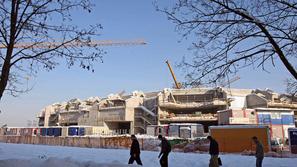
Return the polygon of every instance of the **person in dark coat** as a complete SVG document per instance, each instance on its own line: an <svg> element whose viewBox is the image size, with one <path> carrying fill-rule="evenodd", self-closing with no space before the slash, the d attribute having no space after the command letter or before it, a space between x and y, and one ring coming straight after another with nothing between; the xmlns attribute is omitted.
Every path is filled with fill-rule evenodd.
<svg viewBox="0 0 297 167"><path fill-rule="evenodd" d="M158 135L158 139L161 140L161 151L158 157L159 159L160 157L160 163L161 167L168 167L168 156L171 151L171 146L170 144L165 137L162 137L162 135Z"/></svg>
<svg viewBox="0 0 297 167"><path fill-rule="evenodd" d="M262 162L264 158L264 149L262 144L255 135L253 138L252 136L252 139L256 145L256 151L255 155L256 159L256 167L262 167Z"/></svg>
<svg viewBox="0 0 297 167"><path fill-rule="evenodd" d="M216 140L210 136L209 136L206 138L210 141L209 152L209 153L211 156L209 164L209 167L219 167L218 159L219 151L219 146Z"/></svg>
<svg viewBox="0 0 297 167"><path fill-rule="evenodd" d="M142 163L140 157L140 150L139 143L135 135L131 135L132 145L131 143L130 154L130 158L128 164L133 164L133 163L135 160L138 165L142 165Z"/></svg>

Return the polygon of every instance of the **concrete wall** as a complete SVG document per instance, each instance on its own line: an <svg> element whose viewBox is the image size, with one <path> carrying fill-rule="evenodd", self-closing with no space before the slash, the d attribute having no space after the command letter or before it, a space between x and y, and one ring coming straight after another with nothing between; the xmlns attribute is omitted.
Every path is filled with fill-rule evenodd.
<svg viewBox="0 0 297 167"><path fill-rule="evenodd" d="M226 110L220 111L218 113L218 124L221 125L226 125L230 124L230 122L229 118L232 117L232 110L230 109Z"/></svg>
<svg viewBox="0 0 297 167"><path fill-rule="evenodd" d="M45 111L44 120L44 126L49 126L49 122L50 114L54 112L54 107L52 106L49 106L45 107L44 111L45 109L44 113Z"/></svg>
<svg viewBox="0 0 297 167"><path fill-rule="evenodd" d="M247 95L246 100L247 104L247 108L251 108L264 107L266 108L267 106L267 100L255 94L249 94L251 95Z"/></svg>
<svg viewBox="0 0 297 167"><path fill-rule="evenodd" d="M143 99L139 97L132 97L126 100L125 120L128 121L134 121L134 113L135 107L141 106L139 105L143 103Z"/></svg>
<svg viewBox="0 0 297 167"><path fill-rule="evenodd" d="M257 124L257 122L256 113L254 109L246 109L238 110L228 109L230 110L226 110L220 111L218 113L218 124L222 125L235 124Z"/></svg>
<svg viewBox="0 0 297 167"><path fill-rule="evenodd" d="M233 109L241 109L246 108L246 96L229 96L227 97L232 99L232 101L230 103L230 107L228 108Z"/></svg>
<svg viewBox="0 0 297 167"><path fill-rule="evenodd" d="M143 98L139 97L133 97L132 95L132 97L126 100L125 118L126 121L131 121L130 126L130 133L133 134L135 133L135 129L134 125L135 127L134 119L135 111L135 107L140 106L143 102Z"/></svg>

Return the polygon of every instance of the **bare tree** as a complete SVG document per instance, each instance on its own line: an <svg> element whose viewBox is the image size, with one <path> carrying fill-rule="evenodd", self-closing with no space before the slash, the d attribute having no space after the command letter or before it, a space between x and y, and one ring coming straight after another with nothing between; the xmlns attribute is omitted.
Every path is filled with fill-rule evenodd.
<svg viewBox="0 0 297 167"><path fill-rule="evenodd" d="M194 40L192 48L196 50L194 55L190 60L184 59L181 65L187 69L188 73L186 77L188 84L207 83L211 83L219 81L243 68L250 67L260 67L265 71L268 63L275 66L275 59L279 59L292 76L297 80L297 73L295 68L297 55L297 0L196 0L178 0L174 6L168 9L157 5L157 10L164 12L173 23L176 24L177 31L181 33L183 37Z"/></svg>
<svg viewBox="0 0 297 167"><path fill-rule="evenodd" d="M60 62L64 63L69 67L78 64L79 66L88 70L93 70L92 66L93 62L98 60L102 61L102 54L105 53L96 46L89 46L91 38L100 34L96 33L102 28L100 24L90 25L84 28L80 28L72 23L72 12L79 10L89 12L91 12L91 7L93 6L89 0L2 0L0 3L0 53L1 58L0 63L1 74L0 79L0 100L5 92L16 95L27 90L23 85L30 76L34 76L40 69L53 70Z"/></svg>
<svg viewBox="0 0 297 167"><path fill-rule="evenodd" d="M291 94L292 98L297 96L297 80L290 78L291 79L287 79L285 82L286 86L286 91L290 96Z"/></svg>

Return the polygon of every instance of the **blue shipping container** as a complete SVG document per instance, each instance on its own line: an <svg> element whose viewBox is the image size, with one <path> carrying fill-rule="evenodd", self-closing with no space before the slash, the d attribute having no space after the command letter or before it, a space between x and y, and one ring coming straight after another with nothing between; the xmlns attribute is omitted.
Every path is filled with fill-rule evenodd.
<svg viewBox="0 0 297 167"><path fill-rule="evenodd" d="M60 136L61 136L61 134L62 128L53 128L53 134L55 137Z"/></svg>
<svg viewBox="0 0 297 167"><path fill-rule="evenodd" d="M41 136L46 136L47 134L47 129L45 128L41 128Z"/></svg>
<svg viewBox="0 0 297 167"><path fill-rule="evenodd" d="M80 127L79 130L79 134L77 135L81 136L84 136L85 134L85 128L84 127Z"/></svg>
<svg viewBox="0 0 297 167"><path fill-rule="evenodd" d="M259 124L265 124L282 125L294 125L294 116L292 115L281 115L281 118L271 118L271 115L267 114L258 114L258 120Z"/></svg>
<svg viewBox="0 0 297 167"><path fill-rule="evenodd" d="M267 114L258 114L258 123L261 124L270 124L271 122L271 115Z"/></svg>
<svg viewBox="0 0 297 167"><path fill-rule="evenodd" d="M69 127L68 130L68 135L71 136L77 136L78 134L78 127Z"/></svg>
<svg viewBox="0 0 297 167"><path fill-rule="evenodd" d="M294 116L292 115L282 115L282 124L285 125L294 125L295 124L294 121Z"/></svg>
<svg viewBox="0 0 297 167"><path fill-rule="evenodd" d="M283 123L282 124L282 119L271 119L271 123L274 125L282 125Z"/></svg>
<svg viewBox="0 0 297 167"><path fill-rule="evenodd" d="M53 136L54 134L54 128L47 128L47 136Z"/></svg>

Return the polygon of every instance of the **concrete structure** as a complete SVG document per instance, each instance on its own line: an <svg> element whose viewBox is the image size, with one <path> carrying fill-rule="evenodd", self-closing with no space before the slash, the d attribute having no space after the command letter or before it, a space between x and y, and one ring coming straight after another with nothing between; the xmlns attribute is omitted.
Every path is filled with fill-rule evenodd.
<svg viewBox="0 0 297 167"><path fill-rule="evenodd" d="M256 89L250 94L246 97L247 108L283 108L290 109L294 112L295 126L297 126L297 98L296 96L294 97L287 94L280 94L276 93L269 89L263 90Z"/></svg>
<svg viewBox="0 0 297 167"><path fill-rule="evenodd" d="M257 108L253 109L246 109L236 110L230 109L226 110L218 111L218 121L219 125L246 125L250 124L255 125L257 124L262 125L266 125L269 127L270 131L271 138L278 138L283 140L284 141L288 138L288 134L287 132L288 128L292 128L295 127L294 120L294 113L291 109L281 108Z"/></svg>
<svg viewBox="0 0 297 167"><path fill-rule="evenodd" d="M257 115L255 110L253 109L226 109L228 110L224 110L218 111L218 124L221 125L230 125L251 124L257 124Z"/></svg>
<svg viewBox="0 0 297 167"><path fill-rule="evenodd" d="M42 111L38 116L39 120L39 126L69 126L73 125L84 126L97 126L97 131L101 131L101 134L115 134L138 133L146 133L146 125L156 124L156 116L155 103L156 99L150 97L157 94L155 93L151 93L146 95L141 92L136 91L129 95L125 96L121 96L117 94L110 94L107 98L99 99L98 97L89 99L82 101L78 99L73 99L66 103L59 103L55 104L45 107ZM149 107L152 105L154 107Z"/></svg>
<svg viewBox="0 0 297 167"><path fill-rule="evenodd" d="M229 109L225 110L218 111L218 122L220 125L237 124L261 124L268 125L270 129L272 138L279 138L283 140L287 139L288 137L287 129L291 127L295 127L296 121L297 102L297 98L284 94L279 94L272 91L268 89L264 90L255 89L250 92L238 91L236 92L242 93L243 96L239 97L236 94L236 98L229 98L231 102L236 102L236 104L229 107ZM235 92L236 90L231 91Z"/></svg>
<svg viewBox="0 0 297 167"><path fill-rule="evenodd" d="M174 123L192 123L203 124L205 132L208 132L208 127L213 125L222 124L254 124L256 119L254 111L261 108L283 108L297 113L297 98L293 98L289 99L287 95L280 95L269 90L236 89L218 88L202 88L180 89L171 89L167 88L162 91L144 93L140 91L136 91L129 95L116 94L112 94L105 98L93 97L85 100L73 99L67 102L53 104L44 108L38 116L39 120L39 126L68 126L72 125L85 126L97 126L97 131L101 131L102 134L118 134L129 133L142 134L147 133L147 126L152 125L166 125ZM224 116L227 118L222 118L218 117L218 110L222 117ZM227 120L223 123L219 120Z"/></svg>
<svg viewBox="0 0 297 167"><path fill-rule="evenodd" d="M219 110L226 109L228 105L227 100L227 94L223 89L219 88L210 89L208 88L194 88L192 89L164 89L158 96L158 124L160 125L164 124L177 123L198 123L204 125L206 132L208 126L217 124L217 119L216 112Z"/></svg>

